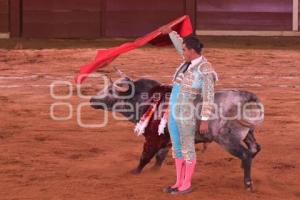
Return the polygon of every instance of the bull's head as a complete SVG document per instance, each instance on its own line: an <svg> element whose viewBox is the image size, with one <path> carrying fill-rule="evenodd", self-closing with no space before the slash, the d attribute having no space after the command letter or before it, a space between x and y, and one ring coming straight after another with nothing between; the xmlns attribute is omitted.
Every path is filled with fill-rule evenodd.
<svg viewBox="0 0 300 200"><path fill-rule="evenodd" d="M91 106L96 109L101 109L120 113L131 121L135 123L139 120L146 106L148 105L144 104L147 101L149 92L153 87L160 85L160 83L154 80L148 79L139 79L134 81L119 70L117 71L121 78L115 81L110 80L108 85L101 91L95 96L90 99Z"/></svg>
<svg viewBox="0 0 300 200"><path fill-rule="evenodd" d="M127 98L132 98L132 97L134 93L134 87L133 82L129 77L119 70L117 68L117 73L118 73L120 77L118 80L114 81L109 77L108 76L109 82L109 84L95 96L90 99L91 106L96 109L101 109L112 110L114 105L117 103L122 101Z"/></svg>

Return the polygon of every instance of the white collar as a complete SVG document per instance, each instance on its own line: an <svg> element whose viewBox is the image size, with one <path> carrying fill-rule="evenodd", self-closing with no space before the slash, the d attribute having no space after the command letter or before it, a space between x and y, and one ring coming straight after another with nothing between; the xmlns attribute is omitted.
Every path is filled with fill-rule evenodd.
<svg viewBox="0 0 300 200"><path fill-rule="evenodd" d="M200 62L202 60L203 56L201 54L201 56L195 59L191 60L191 64L193 65Z"/></svg>

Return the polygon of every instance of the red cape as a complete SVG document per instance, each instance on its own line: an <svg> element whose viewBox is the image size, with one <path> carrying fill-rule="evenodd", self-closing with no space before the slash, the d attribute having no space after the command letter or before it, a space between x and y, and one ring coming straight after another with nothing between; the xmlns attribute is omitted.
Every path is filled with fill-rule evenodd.
<svg viewBox="0 0 300 200"><path fill-rule="evenodd" d="M87 64L82 66L79 73L75 78L75 84L81 84L84 79L92 72L99 68L106 66L121 54L137 48L142 46L148 43L155 45L161 46L163 45L170 44L170 40L168 36L161 33L159 29L157 29L152 32L142 37L138 38L132 42L125 43L119 46L103 50L99 50L98 49L96 59ZM167 24L169 26L178 33L181 37L185 37L192 34L192 27L189 16L185 15Z"/></svg>

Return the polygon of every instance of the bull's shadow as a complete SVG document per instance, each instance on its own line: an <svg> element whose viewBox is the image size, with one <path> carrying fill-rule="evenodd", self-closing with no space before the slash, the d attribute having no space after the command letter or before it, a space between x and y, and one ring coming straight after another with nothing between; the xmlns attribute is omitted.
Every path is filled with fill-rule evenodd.
<svg viewBox="0 0 300 200"><path fill-rule="evenodd" d="M239 119L230 120L221 118L210 120L209 125L209 133L203 135L198 132L195 135L195 143L205 143L215 142L221 146L232 155L240 159L242 168L244 169L244 184L247 190L252 190L251 167L252 161L261 148L254 136L255 127L263 121L263 114L262 105L256 95L250 92L233 90L221 90L215 92L215 104L220 107L224 116L232 115L232 112L236 110L236 105L243 105L247 103L255 103L260 106L260 111L262 116L259 120ZM104 109L114 112L118 112L127 117L129 121L136 123L140 120L141 116L145 113L149 105L149 99L155 94L165 97L171 92L172 87L168 85L163 85L155 80L147 79L132 80L128 77L121 74L122 78L114 82L111 80L109 85L90 100L91 106L96 109ZM169 132L167 126L163 134L159 135L157 130L161 119L152 117L143 135L145 138L143 149L138 166L131 173L139 174L155 155L156 160L154 168L159 169L166 157L171 146ZM161 102L167 101L166 98L162 98Z"/></svg>

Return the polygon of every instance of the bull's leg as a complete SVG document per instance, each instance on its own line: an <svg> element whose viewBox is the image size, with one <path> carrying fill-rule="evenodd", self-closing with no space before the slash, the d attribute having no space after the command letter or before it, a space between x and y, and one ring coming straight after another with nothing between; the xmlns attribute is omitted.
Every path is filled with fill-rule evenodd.
<svg viewBox="0 0 300 200"><path fill-rule="evenodd" d="M230 145L227 149L229 153L233 154L232 155L241 159L244 171L244 184L246 189L250 191L252 191L253 187L252 189L251 169L252 161L252 154L248 149L241 145L233 145L235 146Z"/></svg>
<svg viewBox="0 0 300 200"><path fill-rule="evenodd" d="M161 166L167 155L169 151L169 147L164 147L160 148L158 152L156 154L156 161L154 167L153 165L153 169L157 170L161 168Z"/></svg>
<svg viewBox="0 0 300 200"><path fill-rule="evenodd" d="M136 174L137 174L141 173L143 169L151 160L158 151L159 149L154 145L150 145L149 142L146 141L144 144L144 148L142 154L140 158L140 161L138 167L132 170L131 173Z"/></svg>
<svg viewBox="0 0 300 200"><path fill-rule="evenodd" d="M252 162L252 154L250 150L242 144L241 143L241 138L244 133L248 133L249 129L242 127L237 124L232 123L228 122L220 131L218 135L216 137L216 142L220 144L226 150L231 154L236 157L240 159L242 162L244 173L244 184L247 190L252 190L251 168Z"/></svg>
<svg viewBox="0 0 300 200"><path fill-rule="evenodd" d="M254 129L250 129L245 139L244 140L244 141L248 148L251 152L252 154L252 158L253 158L261 151L261 147L257 142L254 135Z"/></svg>

